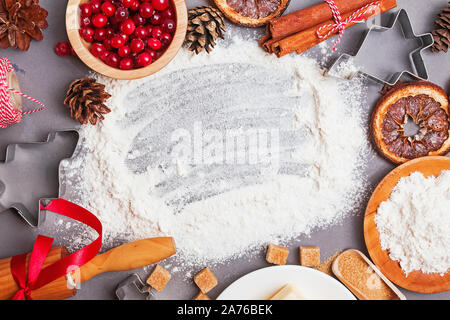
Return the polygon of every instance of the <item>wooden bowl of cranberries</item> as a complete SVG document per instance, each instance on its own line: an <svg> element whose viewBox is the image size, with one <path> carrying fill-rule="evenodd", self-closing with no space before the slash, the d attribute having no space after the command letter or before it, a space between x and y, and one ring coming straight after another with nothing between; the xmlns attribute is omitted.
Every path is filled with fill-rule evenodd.
<svg viewBox="0 0 450 320"><path fill-rule="evenodd" d="M69 40L75 52L82 61L94 71L115 79L137 79L153 74L168 64L175 56L180 49L184 41L187 27L187 8L184 0L69 0L66 15L66 26Z"/></svg>

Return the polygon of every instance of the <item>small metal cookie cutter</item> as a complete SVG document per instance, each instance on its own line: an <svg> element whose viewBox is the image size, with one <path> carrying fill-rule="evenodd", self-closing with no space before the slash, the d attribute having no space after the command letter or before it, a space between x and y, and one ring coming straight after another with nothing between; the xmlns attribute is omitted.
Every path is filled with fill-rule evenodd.
<svg viewBox="0 0 450 320"><path fill-rule="evenodd" d="M153 295L152 295L151 291L150 286L144 283L138 274L134 273L119 283L115 291L116 295L119 300L123 300L138 299L145 295L146 296L145 300L150 300Z"/></svg>
<svg viewBox="0 0 450 320"><path fill-rule="evenodd" d="M79 136L78 131L74 129L69 129L52 132L48 134L46 141L42 142L20 143L8 145L6 149L6 157L4 162L0 162L0 213L9 209L14 209L30 226L35 227L39 226L45 219L45 210L39 209L41 203L44 204L50 201L51 197L45 197L45 193L41 194L43 196L37 196L42 191L30 190L26 190L30 179L33 179L33 174L24 170L26 168L15 168L11 169L9 166L13 165L25 149L29 151L37 147L43 150L38 152L43 155L38 159L34 158L29 160L32 162L40 161L44 162L55 155L59 155L59 163L57 175L59 187L58 193L58 197L65 192L61 183L62 169L61 162L65 160L73 158L78 152L79 144L75 143L73 148L69 157L66 151L61 149L61 144L66 142L64 135L68 134L76 136L78 142ZM21 187L21 192L16 192L13 194L7 190L11 188L11 183ZM11 172L15 170L22 169L23 172ZM50 174L45 171L45 177L48 178Z"/></svg>
<svg viewBox="0 0 450 320"><path fill-rule="evenodd" d="M379 83L394 86L402 76L408 76L414 79L428 80L428 72L422 56L422 51L432 46L434 42L432 34L428 33L420 35L416 35L413 30L412 24L409 15L405 9L401 9L394 17L393 21L388 26L372 25L365 33L362 38L361 43L355 55L343 53L333 64L327 73L331 75L338 74L337 69L341 63L348 61L354 57L356 57L368 38L372 31L381 32L391 30L398 22L401 26L405 39L416 39L421 44L418 48L409 53L409 59L413 68L413 72L406 70L395 73L387 80L381 78L363 71L358 72Z"/></svg>

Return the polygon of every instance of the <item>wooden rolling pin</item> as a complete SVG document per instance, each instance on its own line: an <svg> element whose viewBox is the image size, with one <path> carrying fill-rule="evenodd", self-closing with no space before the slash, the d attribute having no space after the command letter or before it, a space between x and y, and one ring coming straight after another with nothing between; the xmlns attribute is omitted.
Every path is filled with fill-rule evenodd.
<svg viewBox="0 0 450 320"><path fill-rule="evenodd" d="M97 275L105 272L118 271L124 271L138 268L155 263L171 256L176 252L175 244L173 238L169 237L160 237L141 240L124 244L97 256L79 269L80 278L80 282L85 282ZM76 288L73 289L68 286L67 276L64 276L36 290L32 291L31 296L33 300L55 300L67 298L76 295ZM0 260L0 300L11 299L19 289L10 271L10 258ZM44 264L44 268L49 265L68 255L68 250L64 247L53 247L49 253ZM28 254L27 261L29 260L30 254Z"/></svg>

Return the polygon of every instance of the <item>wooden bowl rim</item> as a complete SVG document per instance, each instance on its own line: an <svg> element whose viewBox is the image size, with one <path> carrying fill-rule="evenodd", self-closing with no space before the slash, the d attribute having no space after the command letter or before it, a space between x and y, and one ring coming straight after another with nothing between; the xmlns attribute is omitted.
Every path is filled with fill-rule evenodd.
<svg viewBox="0 0 450 320"><path fill-rule="evenodd" d="M387 250L383 250L380 243L378 231L374 219L374 217L381 202L387 200L390 196L393 188L398 182L400 178L408 176L413 172L417 171L422 172L417 166L425 162L437 162L438 164L436 168L429 167L436 172L428 174L421 172L427 177L433 175L438 175L444 170L450 169L450 157L444 156L424 156L407 162L395 168L386 175L380 182L375 189L370 198L365 211L364 222L364 233L365 243L369 254L373 262L388 279L399 286L411 291L423 293L435 293L450 290L450 271L443 276L437 273L425 274L420 271L413 271L406 277L398 262L390 259ZM382 199L377 197L380 192L386 191L389 188L386 199Z"/></svg>
<svg viewBox="0 0 450 320"><path fill-rule="evenodd" d="M90 0L69 0L66 11L66 29L70 43L78 56L89 68L99 73L114 79L127 80L137 79L145 77L155 73L167 65L177 54L184 42L187 29L187 8L184 0L170 0L173 2L176 15L176 29L171 43L164 53L154 62L148 66L142 68L130 70L123 70L114 68L107 65L98 58L94 57L87 48L87 43L81 37L78 31L80 27L79 16L79 5Z"/></svg>

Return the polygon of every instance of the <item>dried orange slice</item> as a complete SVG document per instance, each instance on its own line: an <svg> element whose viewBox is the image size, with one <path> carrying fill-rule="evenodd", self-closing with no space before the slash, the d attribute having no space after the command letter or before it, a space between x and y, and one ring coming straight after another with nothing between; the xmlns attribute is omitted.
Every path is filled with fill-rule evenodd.
<svg viewBox="0 0 450 320"><path fill-rule="evenodd" d="M252 27L256 27L264 25L270 20L282 14L289 4L290 0L214 0L216 5L224 14L228 19L235 23L245 26Z"/></svg>
<svg viewBox="0 0 450 320"><path fill-rule="evenodd" d="M396 163L403 163L409 160L428 155L445 155L450 149L449 99L444 89L432 83L424 81L416 81L399 84L389 91L379 100L373 113L371 126L373 139L378 150L384 157ZM412 136L406 136L404 128L406 122L413 120L419 127L418 133Z"/></svg>

